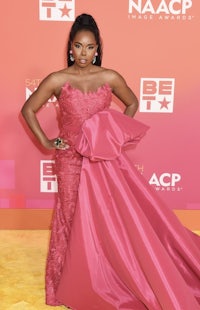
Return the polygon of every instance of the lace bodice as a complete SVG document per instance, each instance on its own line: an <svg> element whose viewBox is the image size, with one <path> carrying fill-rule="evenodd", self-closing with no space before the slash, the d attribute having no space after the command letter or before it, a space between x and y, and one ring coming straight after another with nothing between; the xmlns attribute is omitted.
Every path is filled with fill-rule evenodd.
<svg viewBox="0 0 200 310"><path fill-rule="evenodd" d="M111 89L107 83L99 87L96 91L92 91L85 93L78 89L73 87L68 83L65 83L62 88L60 96L58 101L60 108L60 136L68 141L69 145L73 145L76 137L79 132L82 125L84 121L92 116L92 115L109 107L111 102Z"/></svg>

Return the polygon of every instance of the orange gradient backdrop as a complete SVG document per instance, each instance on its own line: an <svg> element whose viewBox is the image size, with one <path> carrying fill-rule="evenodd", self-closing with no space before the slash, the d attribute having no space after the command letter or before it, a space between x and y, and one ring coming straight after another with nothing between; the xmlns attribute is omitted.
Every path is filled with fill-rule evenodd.
<svg viewBox="0 0 200 310"><path fill-rule="evenodd" d="M53 153L49 153L42 149L27 129L20 115L20 109L27 98L45 76L66 66L65 57L68 34L74 17L85 12L93 15L99 25L103 42L103 66L114 69L123 75L140 100L140 108L135 117L150 126L150 130L134 152L129 154L133 162L140 171L170 208L174 210L186 226L195 230L200 229L200 193L199 189L200 179L199 163L200 153L199 123L200 107L199 103L200 93L200 67L199 60L200 50L198 37L200 13L200 2L193 0L165 0L138 1L128 0L111 1L74 0L70 1L48 0L4 1L1 5L1 108L0 119L1 124L0 137L0 228L48 228L55 201L55 192L41 190L41 178L45 179L40 170L41 160L53 160ZM142 102L143 98L142 87L144 79L148 81L150 95L152 91L151 85L164 80L165 84L174 79L174 90L167 98L168 103L162 107L162 97L157 98L157 110L142 111ZM56 137L58 133L57 113L59 109L53 97L38 113L42 126L50 138ZM113 108L122 109L120 102L113 97ZM57 17L53 17L53 9L57 6ZM173 104L173 111L169 112L169 105ZM44 19L40 17L43 8ZM63 8L69 8L64 10L59 9L59 4Z"/></svg>

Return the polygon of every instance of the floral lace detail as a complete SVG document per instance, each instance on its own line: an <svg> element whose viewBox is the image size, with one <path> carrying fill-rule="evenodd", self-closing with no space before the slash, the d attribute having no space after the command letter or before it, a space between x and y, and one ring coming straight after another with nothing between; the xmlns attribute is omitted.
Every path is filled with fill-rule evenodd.
<svg viewBox="0 0 200 310"><path fill-rule="evenodd" d="M47 260L46 273L46 300L47 304L55 306L61 304L55 299L56 292L60 279L67 249L74 214L76 205L79 182L82 162L82 158L80 154L75 151L74 146L76 139L84 121L89 118L94 114L107 108L110 106L112 96L110 87L106 84L99 87L96 91L92 92L84 93L78 89L72 87L67 83L63 86L59 100L60 112L60 136L68 141L70 148L63 151L60 150L56 151L56 171L58 182L59 193L58 194L58 201L53 215L51 236Z"/></svg>

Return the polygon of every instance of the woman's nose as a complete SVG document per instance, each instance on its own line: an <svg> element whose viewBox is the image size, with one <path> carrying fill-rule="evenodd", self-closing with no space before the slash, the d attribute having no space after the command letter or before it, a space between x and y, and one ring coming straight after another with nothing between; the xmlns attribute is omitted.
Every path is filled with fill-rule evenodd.
<svg viewBox="0 0 200 310"><path fill-rule="evenodd" d="M84 48L82 48L82 52L81 53L82 55L86 55L86 49Z"/></svg>

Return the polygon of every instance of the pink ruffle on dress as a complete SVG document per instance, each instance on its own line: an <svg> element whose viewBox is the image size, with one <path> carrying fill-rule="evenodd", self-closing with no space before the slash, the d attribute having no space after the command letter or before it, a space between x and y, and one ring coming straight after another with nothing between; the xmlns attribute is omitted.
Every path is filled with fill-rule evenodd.
<svg viewBox="0 0 200 310"><path fill-rule="evenodd" d="M126 156L125 150L127 145L135 146L149 128L143 124L116 111L108 109L110 99L110 89L106 86L91 95L100 98L103 92L104 96L104 106L83 121L78 131L72 148L81 158L80 176L76 184L76 197L68 230L63 225L59 226L59 216L66 207L65 201L61 201L54 221L58 230L52 230L52 242L50 246L49 271L47 275L47 285L50 278L52 289L49 296L54 298L54 303L66 305L75 310L112 310L116 309L125 310L196 310L200 309L200 238L182 226L172 211L160 201L155 192L149 185ZM66 237L66 241L62 254L57 255L55 243L63 243L63 233ZM59 269L57 278L52 278L51 270L55 269ZM51 260L51 254L59 258L54 266ZM78 92L82 98L92 98L88 95ZM53 279L57 279L55 287ZM77 93L73 88L72 92Z"/></svg>

